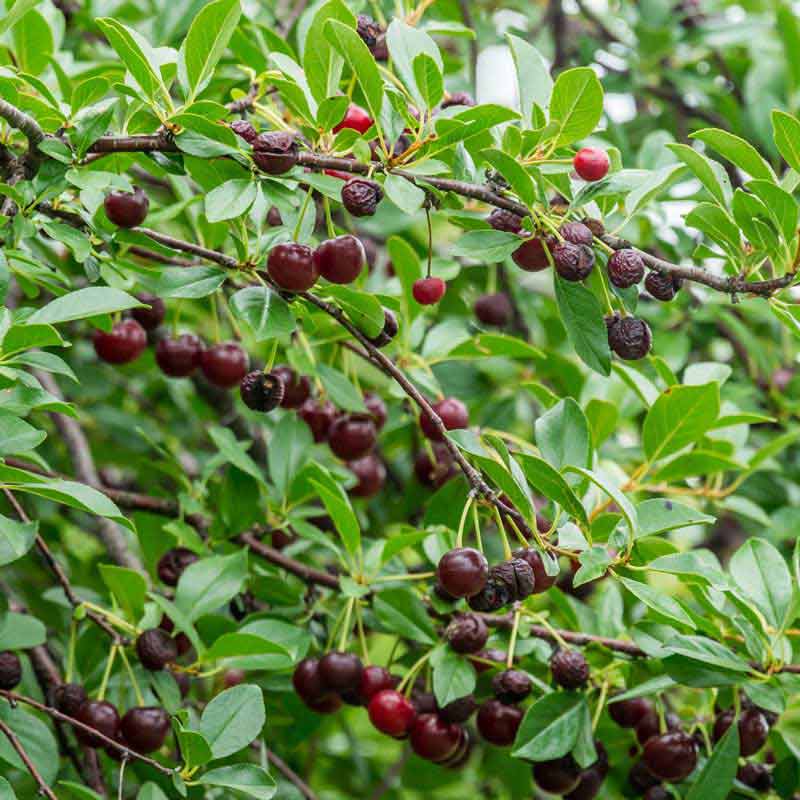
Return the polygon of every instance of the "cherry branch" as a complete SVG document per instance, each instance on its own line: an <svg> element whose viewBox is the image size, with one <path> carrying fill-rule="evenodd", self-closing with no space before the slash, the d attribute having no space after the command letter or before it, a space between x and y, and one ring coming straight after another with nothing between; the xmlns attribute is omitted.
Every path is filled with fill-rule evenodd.
<svg viewBox="0 0 800 800"><path fill-rule="evenodd" d="M0 720L0 731L5 735L39 788L38 793L50 800L58 800L57 796L55 795L47 784L30 758L19 739L10 727L4 722Z"/></svg>
<svg viewBox="0 0 800 800"><path fill-rule="evenodd" d="M39 144L44 140L46 135L34 118L4 100L0 99L0 117L4 118L10 126L22 132L28 140L30 150L35 151Z"/></svg>

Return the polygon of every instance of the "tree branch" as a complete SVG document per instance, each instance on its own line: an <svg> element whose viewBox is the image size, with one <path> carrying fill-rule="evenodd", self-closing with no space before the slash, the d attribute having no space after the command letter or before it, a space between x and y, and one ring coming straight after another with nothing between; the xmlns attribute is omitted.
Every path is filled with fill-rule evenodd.
<svg viewBox="0 0 800 800"><path fill-rule="evenodd" d="M284 760L270 749L265 746L264 749L268 760L288 781L294 785L306 800L318 800L317 796L303 779L293 771Z"/></svg>
<svg viewBox="0 0 800 800"><path fill-rule="evenodd" d="M12 127L20 131L27 137L30 151L35 151L38 146L45 138L44 132L35 119L4 100L0 99L0 117L4 118Z"/></svg>
<svg viewBox="0 0 800 800"><path fill-rule="evenodd" d="M19 739L9 726L4 722L0 720L0 731L5 735L31 775L39 788L38 793L50 800L58 800L57 796L51 790L26 752Z"/></svg>

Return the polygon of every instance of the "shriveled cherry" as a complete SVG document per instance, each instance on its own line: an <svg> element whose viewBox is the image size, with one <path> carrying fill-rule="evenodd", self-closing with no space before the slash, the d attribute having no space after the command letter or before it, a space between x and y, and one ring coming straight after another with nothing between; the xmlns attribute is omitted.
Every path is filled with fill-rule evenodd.
<svg viewBox="0 0 800 800"><path fill-rule="evenodd" d="M364 396L364 403L375 424L377 430L380 431L384 426L387 420L387 410L386 405L382 398L377 394L373 392L367 392Z"/></svg>
<svg viewBox="0 0 800 800"><path fill-rule="evenodd" d="M554 585L559 575L548 575L540 552L532 548L527 548L514 551L513 556L526 561L531 568L534 578L534 583L533 594L539 594L545 592Z"/></svg>
<svg viewBox="0 0 800 800"><path fill-rule="evenodd" d="M19 657L13 651L4 651L0 653L0 689L8 690L12 690L20 683L22 676L22 667Z"/></svg>
<svg viewBox="0 0 800 800"><path fill-rule="evenodd" d="M277 377L282 382L284 390L283 398L280 405L285 408L298 408L307 400L310 395L311 389L311 383L309 377L304 375L298 375L289 365L280 365L273 368L271 374Z"/></svg>
<svg viewBox="0 0 800 800"><path fill-rule="evenodd" d="M160 628L152 628L142 632L138 637L135 644L137 655L141 664L147 669L153 671L158 671L162 669L169 663L175 661L178 655L178 650L176 642L167 632Z"/></svg>
<svg viewBox="0 0 800 800"><path fill-rule="evenodd" d="M550 666L554 681L564 688L573 690L584 686L588 680L590 672L588 663L580 651L562 649L555 652L550 661Z"/></svg>
<svg viewBox="0 0 800 800"><path fill-rule="evenodd" d="M467 654L476 653L484 647L489 635L488 627L481 617L473 613L457 614L448 625L445 631L445 636L451 648L459 653Z"/></svg>
<svg viewBox="0 0 800 800"><path fill-rule="evenodd" d="M161 581L166 585L173 587L177 585L181 575L186 568L198 560L197 554L185 547L177 547L169 550L160 558L157 567L157 573Z"/></svg>
<svg viewBox="0 0 800 800"><path fill-rule="evenodd" d="M276 376L270 373L265 373L259 369L245 375L240 384L240 395L242 400L248 408L257 411L267 413L279 406L283 399L284 389L282 381Z"/></svg>
<svg viewBox="0 0 800 800"><path fill-rule="evenodd" d="M452 455L444 444L436 442L432 446L433 460L427 450L421 450L416 456L414 462L414 473L421 484L427 487L435 489L440 487L457 473Z"/></svg>

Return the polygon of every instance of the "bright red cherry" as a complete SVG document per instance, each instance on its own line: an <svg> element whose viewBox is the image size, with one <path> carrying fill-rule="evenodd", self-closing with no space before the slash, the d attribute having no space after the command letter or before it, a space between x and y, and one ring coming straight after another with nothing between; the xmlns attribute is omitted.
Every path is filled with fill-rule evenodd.
<svg viewBox="0 0 800 800"><path fill-rule="evenodd" d="M115 324L109 333L96 329L93 338L93 342L96 353L101 360L113 364L127 364L140 356L147 344L147 336L143 327L135 319L125 319Z"/></svg>
<svg viewBox="0 0 800 800"><path fill-rule="evenodd" d="M318 272L329 281L339 284L348 284L353 282L361 272L366 263L366 255L363 245L359 239L352 235L346 234L321 243L314 253L313 258Z"/></svg>
<svg viewBox="0 0 800 800"><path fill-rule="evenodd" d="M439 302L444 295L446 290L446 284L442 279L434 277L427 277L429 278L419 279L414 282L412 289L412 293L415 300L422 305L433 305Z"/></svg>
<svg viewBox="0 0 800 800"><path fill-rule="evenodd" d="M334 134L345 128L353 129L364 135L374 123L366 110L355 104L350 104L344 117L333 129Z"/></svg>
<svg viewBox="0 0 800 800"><path fill-rule="evenodd" d="M247 354L237 342L226 342L214 345L202 352L200 365L202 372L209 382L216 386L223 388L229 388L239 384L248 371L249 361Z"/></svg>
<svg viewBox="0 0 800 800"><path fill-rule="evenodd" d="M171 377L186 377L193 373L200 364L203 348L202 341L193 334L183 334L176 339L169 338L161 339L156 346L155 359L162 372Z"/></svg>
<svg viewBox="0 0 800 800"><path fill-rule="evenodd" d="M410 700L401 693L393 689L386 689L375 694L369 702L368 712L371 723L381 732L396 738L401 738L407 735L416 718L416 711Z"/></svg>
<svg viewBox="0 0 800 800"><path fill-rule="evenodd" d="M605 177L609 170L610 166L610 161L606 152L602 149L591 147L586 147L578 151L573 160L573 166L578 175L583 179L591 182L600 180Z"/></svg>
<svg viewBox="0 0 800 800"><path fill-rule="evenodd" d="M468 427L469 421L469 413L465 404L455 397L447 397L432 405L432 409L441 420L447 430L462 429ZM425 436L429 439L435 441L443 440L443 435L433 421L426 413L422 412L420 416L420 425Z"/></svg>
<svg viewBox="0 0 800 800"><path fill-rule="evenodd" d="M359 693L364 700L368 703L375 695L384 690L394 688L398 681L386 668L374 665L364 667L359 688Z"/></svg>

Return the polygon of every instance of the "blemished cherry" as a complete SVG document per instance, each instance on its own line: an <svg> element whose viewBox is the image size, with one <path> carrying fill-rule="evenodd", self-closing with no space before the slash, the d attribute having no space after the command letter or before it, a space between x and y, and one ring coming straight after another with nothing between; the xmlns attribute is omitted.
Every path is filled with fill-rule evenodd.
<svg viewBox="0 0 800 800"><path fill-rule="evenodd" d="M384 426L387 420L387 409L384 401L379 395L373 392L369 392L364 395L364 403L375 424L377 430L380 431Z"/></svg>
<svg viewBox="0 0 800 800"><path fill-rule="evenodd" d="M441 718L446 722L461 724L467 721L474 713L478 707L474 695L470 694L452 701L438 711Z"/></svg>
<svg viewBox="0 0 800 800"><path fill-rule="evenodd" d="M435 762L442 762L453 756L462 740L462 729L457 725L443 721L435 713L418 715L411 728L410 735L410 742L412 750L420 757Z"/></svg>
<svg viewBox="0 0 800 800"><path fill-rule="evenodd" d="M210 347L202 352L200 363L201 370L208 381L216 386L227 389L239 384L248 371L249 359L245 350L237 342L224 342Z"/></svg>
<svg viewBox="0 0 800 800"><path fill-rule="evenodd" d="M446 284L442 279L435 277L429 277L416 280L412 287L412 293L415 300L422 305L433 305L439 302L446 292Z"/></svg>
<svg viewBox="0 0 800 800"><path fill-rule="evenodd" d="M66 683L58 686L55 690L53 696L53 701L56 709L70 717L76 717L81 707L88 699L87 693L82 685L74 683Z"/></svg>
<svg viewBox="0 0 800 800"><path fill-rule="evenodd" d="M298 375L289 365L280 365L273 368L271 374L279 378L283 384L284 390L283 398L281 401L281 407L297 409L307 400L310 395L311 389L311 382L307 375Z"/></svg>
<svg viewBox="0 0 800 800"><path fill-rule="evenodd" d="M284 393L283 383L278 377L271 373L265 373L261 370L255 370L246 374L239 385L240 396L245 405L252 410L267 413L279 406L282 401Z"/></svg>
<svg viewBox="0 0 800 800"><path fill-rule="evenodd" d="M637 697L608 704L608 708L609 714L614 722L618 725L624 728L635 728L646 714L654 710L652 704L648 699L642 697Z"/></svg>
<svg viewBox="0 0 800 800"><path fill-rule="evenodd" d="M441 420L447 430L462 429L469 426L469 413L465 404L455 397L447 397L431 405L432 409ZM429 415L423 411L420 415L419 421L423 434L432 441L442 441L444 437Z"/></svg>
<svg viewBox="0 0 800 800"><path fill-rule="evenodd" d="M356 497L367 498L375 496L383 487L386 476L386 469L381 459L373 453L369 453L365 456L347 463L348 468L357 477L358 481L356 485L349 489L349 494Z"/></svg>
<svg viewBox="0 0 800 800"><path fill-rule="evenodd" d="M532 548L527 548L514 551L513 556L516 558L520 558L528 563L534 575L534 585L533 594L539 594L545 592L554 585L558 578L558 574L552 575L548 575L540 552Z"/></svg>
<svg viewBox="0 0 800 800"><path fill-rule="evenodd" d="M416 711L411 701L402 694L393 689L385 689L374 695L368 704L368 713L370 720L376 729L390 736L397 738L405 737L410 731L416 717Z"/></svg>
<svg viewBox="0 0 800 800"><path fill-rule="evenodd" d="M118 365L129 363L138 358L147 346L147 335L143 327L134 319L125 319L115 323L110 333L97 329L93 336L93 343L97 356L102 360L108 363Z"/></svg>
<svg viewBox="0 0 800 800"><path fill-rule="evenodd" d="M164 338L158 342L155 352L155 359L162 372L171 377L186 377L192 374L200 364L203 350L203 343L195 334L183 334L176 338Z"/></svg>
<svg viewBox="0 0 800 800"><path fill-rule="evenodd" d="M117 710L114 705L107 701L88 701L81 706L75 718L80 722L94 729L108 738L116 740L118 736L120 727L120 718ZM76 726L75 731L76 738L84 745L95 748L104 747L106 742L90 732Z"/></svg>
<svg viewBox="0 0 800 800"><path fill-rule="evenodd" d="M110 222L119 227L126 228L132 228L140 225L146 218L149 208L149 200L143 190L139 187L135 187L133 193L114 190L105 197L104 204L105 213Z"/></svg>
<svg viewBox="0 0 800 800"><path fill-rule="evenodd" d="M329 240L322 242L312 255L314 259L318 273L331 282L338 284L349 284L356 280L366 263L366 255L362 242L353 235L345 234Z"/></svg>
<svg viewBox="0 0 800 800"><path fill-rule="evenodd" d="M174 587L178 584L180 578L184 570L193 563L199 560L197 554L185 547L177 547L169 550L160 558L157 567L157 573L160 580L166 585Z"/></svg>
<svg viewBox="0 0 800 800"><path fill-rule="evenodd" d="M495 327L503 327L508 324L513 315L513 309L508 295L504 292L499 292L491 294L485 294L478 297L474 304L473 310L477 319L485 325Z"/></svg>
<svg viewBox="0 0 800 800"><path fill-rule="evenodd" d="M590 672L588 663L581 652L574 650L566 650L562 649L555 652L551 658L550 665L554 681L560 686L569 690L577 689L585 685L588 680Z"/></svg>
<svg viewBox="0 0 800 800"><path fill-rule="evenodd" d="M343 119L333 129L333 134L337 133L341 130L347 128L355 130L362 134L366 133L372 125L373 121L366 110L355 104L350 104Z"/></svg>
<svg viewBox="0 0 800 800"><path fill-rule="evenodd" d="M277 244L270 252L267 261L267 270L271 279L282 289L291 292L303 292L313 287L320 275L319 266L310 247L296 242Z"/></svg>
<svg viewBox="0 0 800 800"><path fill-rule="evenodd" d="M610 160L606 152L599 148L587 147L579 150L574 157L573 162L573 166L577 174L584 180L591 182L598 181L605 177L609 170L610 166Z"/></svg>
<svg viewBox="0 0 800 800"><path fill-rule="evenodd" d="M531 692L533 684L527 673L516 669L507 669L495 675L492 681L492 687L496 697L501 703L512 704L518 703L525 699Z"/></svg>
<svg viewBox="0 0 800 800"><path fill-rule="evenodd" d="M329 690L339 692L351 689L358 689L362 677L363 667L361 660L353 653L331 652L323 656L319 662L319 674L323 683Z"/></svg>
<svg viewBox="0 0 800 800"><path fill-rule="evenodd" d="M320 400L309 398L298 408L298 415L309 426L315 442L320 443L327 439L329 430L336 417L337 412L335 406L328 400Z"/></svg>
<svg viewBox="0 0 800 800"><path fill-rule="evenodd" d="M252 143L252 153L253 161L259 169L271 175L281 175L289 171L298 163L298 148L295 134L287 131L269 131L258 134Z"/></svg>
<svg viewBox="0 0 800 800"><path fill-rule="evenodd" d="M345 461L350 461L361 458L371 451L375 444L377 437L376 425L370 416L362 414L345 414L336 419L330 427L328 437L328 443L333 453Z"/></svg>
<svg viewBox="0 0 800 800"><path fill-rule="evenodd" d="M318 700L326 695L328 690L322 680L319 670L319 659L309 657L302 660L296 665L292 678L294 688L300 698L307 702Z"/></svg>
<svg viewBox="0 0 800 800"><path fill-rule="evenodd" d="M136 707L128 710L122 718L120 728L124 742L133 750L139 753L146 754L156 751L161 748L171 728L170 716L162 707Z"/></svg>
<svg viewBox="0 0 800 800"><path fill-rule="evenodd" d="M175 661L178 655L178 650L176 642L167 632L160 628L152 628L144 631L138 636L135 646L140 663L147 669L153 671L158 671L162 669L169 663Z"/></svg>
<svg viewBox="0 0 800 800"><path fill-rule="evenodd" d="M142 293L137 296L141 302L147 305L141 308L136 308L131 311L131 316L147 331L151 331L155 329L163 322L166 312L165 304L162 299L152 294L146 293Z"/></svg>
<svg viewBox="0 0 800 800"><path fill-rule="evenodd" d="M476 614L470 612L456 615L445 630L445 636L451 648L461 654L471 654L479 652L485 645L489 635L488 627L482 618Z"/></svg>
<svg viewBox="0 0 800 800"><path fill-rule="evenodd" d="M513 743L523 716L523 711L518 707L506 704L496 699L490 699L483 703L477 713L477 727L482 737L493 745L502 747L509 746Z"/></svg>
<svg viewBox="0 0 800 800"><path fill-rule="evenodd" d="M559 758L537 763L533 766L533 776L535 781L540 788L548 793L564 795L574 790L580 782L581 770L579 766L571 755L566 755Z"/></svg>
<svg viewBox="0 0 800 800"><path fill-rule="evenodd" d="M565 240L577 245L586 245L591 246L593 243L593 234L590 228L581 222L565 222L560 228L560 233Z"/></svg>
<svg viewBox="0 0 800 800"><path fill-rule="evenodd" d="M486 220L493 229L511 233L519 233L522 229L523 218L512 211L499 208L494 208Z"/></svg>
<svg viewBox="0 0 800 800"><path fill-rule="evenodd" d="M463 547L452 549L444 554L437 565L437 577L440 584L451 596L459 598L470 597L480 592L486 584L489 571L488 563L484 555L478 550Z"/></svg>
<svg viewBox="0 0 800 800"><path fill-rule="evenodd" d="M429 488L438 489L457 473L452 455L445 445L441 443L433 443L432 451L434 456L433 461L427 450L423 449L416 456L414 462L414 473L421 484Z"/></svg>
<svg viewBox="0 0 800 800"><path fill-rule="evenodd" d="M650 738L644 746L643 761L651 773L659 779L673 783L680 782L690 775L696 766L698 755L696 742L689 734L681 730L676 730Z"/></svg>
<svg viewBox="0 0 800 800"><path fill-rule="evenodd" d="M610 283L619 288L628 288L638 283L645 277L645 265L641 256L633 248L625 248L615 251L609 258L607 266Z"/></svg>
<svg viewBox="0 0 800 800"><path fill-rule="evenodd" d="M375 695L384 690L394 688L397 682L395 678L386 668L375 665L370 665L363 668L361 679L359 686L359 692L365 702L369 702Z"/></svg>
<svg viewBox="0 0 800 800"><path fill-rule="evenodd" d="M22 676L22 667L19 657L13 651L4 651L0 653L0 689L8 690L12 690L20 683Z"/></svg>

